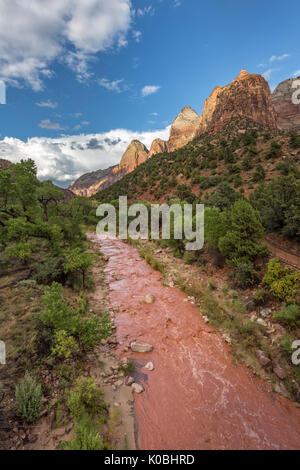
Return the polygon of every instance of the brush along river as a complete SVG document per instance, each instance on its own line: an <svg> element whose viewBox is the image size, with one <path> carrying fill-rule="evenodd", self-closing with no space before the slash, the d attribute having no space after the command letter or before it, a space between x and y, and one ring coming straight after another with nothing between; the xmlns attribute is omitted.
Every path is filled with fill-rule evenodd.
<svg viewBox="0 0 300 470"><path fill-rule="evenodd" d="M186 297L179 289L163 286L160 280L161 274L153 269L141 258L135 248L117 239L98 240L95 234L88 234L108 258L106 269L106 278L110 288L110 303L119 305L119 310L116 314L117 336L120 345L117 350L119 357L130 356L135 360L137 367L134 378L146 389L143 393L134 395L134 404L137 423L137 448L150 450L223 449L300 449L300 410L295 404L279 395L271 392L269 384L253 377L247 367L233 364L230 346L224 343L217 331L205 323L197 307L185 301ZM123 352L125 346L134 340L152 344L153 350L147 353ZM154 295L156 300L151 304L144 303L143 298L148 294ZM142 367L150 361L154 363L154 371L148 371Z"/></svg>

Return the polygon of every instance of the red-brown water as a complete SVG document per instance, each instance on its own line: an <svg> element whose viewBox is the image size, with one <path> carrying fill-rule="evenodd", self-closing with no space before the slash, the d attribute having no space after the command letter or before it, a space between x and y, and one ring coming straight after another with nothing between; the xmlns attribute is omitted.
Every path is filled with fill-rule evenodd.
<svg viewBox="0 0 300 470"><path fill-rule="evenodd" d="M109 258L106 270L110 288L111 303L120 305L120 311L116 315L117 339L125 344L119 348L120 355L123 347L135 339L152 344L154 348L150 354L131 354L141 366L151 360L155 365L155 370L139 377L146 391L135 397L135 410L138 426L138 446L142 449L182 450L187 449L300 449L300 409L293 403L271 392L268 384L251 376L250 372L243 366L233 364L229 346L224 343L218 333L204 322L198 308L183 299L187 298L178 288L164 287L160 281L161 275L150 267L140 258L136 249L118 240L96 240L94 236L90 235ZM148 292L156 297L155 303L149 305L141 301ZM140 367L139 372L147 372Z"/></svg>

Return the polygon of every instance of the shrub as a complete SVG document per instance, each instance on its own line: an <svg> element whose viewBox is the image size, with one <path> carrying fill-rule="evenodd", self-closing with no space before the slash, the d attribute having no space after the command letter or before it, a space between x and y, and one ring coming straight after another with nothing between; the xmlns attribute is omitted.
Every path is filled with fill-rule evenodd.
<svg viewBox="0 0 300 470"><path fill-rule="evenodd" d="M75 385L70 392L67 402L69 408L73 419L77 420L81 418L87 414L92 417L97 417L103 421L103 417L107 412L107 405L103 398L103 392L97 385L94 379L92 378L79 377L75 383Z"/></svg>
<svg viewBox="0 0 300 470"><path fill-rule="evenodd" d="M15 394L18 405L19 411L22 415L28 422L32 422L36 420L40 413L42 409L42 390L41 385L36 382L27 372L25 378L20 384L16 386Z"/></svg>
<svg viewBox="0 0 300 470"><path fill-rule="evenodd" d="M89 418L85 417L80 419L75 426L75 439L70 442L65 442L62 447L66 450L102 450L105 448L102 438L98 433L96 427L89 422Z"/></svg>
<svg viewBox="0 0 300 470"><path fill-rule="evenodd" d="M45 293L42 299L45 307L40 315L40 319L44 325L52 328L56 330L64 330L76 333L79 321L79 315L73 312L67 301L64 298L62 294L62 286L55 282L50 286L45 289Z"/></svg>
<svg viewBox="0 0 300 470"><path fill-rule="evenodd" d="M253 296L253 298L255 305L260 306L261 306L265 305L268 299L268 294L266 290L262 288L258 289L257 289Z"/></svg>
<svg viewBox="0 0 300 470"><path fill-rule="evenodd" d="M273 314L275 320L276 319L290 326L296 325L296 324L300 322L300 312L299 308L296 304L292 304L288 305L284 304L279 312Z"/></svg>
<svg viewBox="0 0 300 470"><path fill-rule="evenodd" d="M271 293L276 297L290 304L294 303L296 297L299 292L300 286L300 276L297 272L283 266L278 259L272 259L268 264L268 269L263 279L264 284L269 288Z"/></svg>
<svg viewBox="0 0 300 470"><path fill-rule="evenodd" d="M286 333L279 343L279 344L284 351L290 356L293 354L292 343L290 336L288 333Z"/></svg>
<svg viewBox="0 0 300 470"><path fill-rule="evenodd" d="M34 267L35 272L33 276L37 283L45 285L50 285L53 281L64 283L66 277L64 272L63 265L63 258L53 256L49 256L43 263L36 264Z"/></svg>
<svg viewBox="0 0 300 470"><path fill-rule="evenodd" d="M69 335L65 330L58 330L55 332L55 336L54 345L51 352L52 354L61 358L67 359L74 353L79 351L79 347L76 341L73 336Z"/></svg>
<svg viewBox="0 0 300 470"><path fill-rule="evenodd" d="M253 265L251 262L247 262L241 263L237 262L234 266L234 275L233 273L234 282L236 286L242 288L240 289L245 289L250 286L253 286L257 281L257 276Z"/></svg>
<svg viewBox="0 0 300 470"><path fill-rule="evenodd" d="M257 166L252 178L253 182L259 182L264 181L266 174L265 169L261 166L263 165L259 165Z"/></svg>
<svg viewBox="0 0 300 470"><path fill-rule="evenodd" d="M64 264L64 269L65 273L70 275L72 279L73 287L76 283L76 276L80 274L81 280L81 286L85 287L86 274L88 270L93 264L94 256L90 253L82 251L81 248L78 247L73 249L68 249L64 251L64 255L66 260Z"/></svg>

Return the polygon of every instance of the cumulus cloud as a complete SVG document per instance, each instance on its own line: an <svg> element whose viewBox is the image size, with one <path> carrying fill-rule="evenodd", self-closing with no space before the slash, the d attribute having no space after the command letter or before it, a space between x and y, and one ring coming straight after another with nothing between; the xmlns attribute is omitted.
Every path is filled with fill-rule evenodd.
<svg viewBox="0 0 300 470"><path fill-rule="evenodd" d="M23 2L16 0L0 0L0 77L8 83L20 87L24 82L37 91L42 89L44 78L52 77L51 63L56 59L65 62L77 75L79 80L84 80L90 77L89 64L96 54L116 46L120 47L127 46L126 35L131 25L132 13L130 0L52 0L45 5L44 0L27 0Z"/></svg>
<svg viewBox="0 0 300 470"><path fill-rule="evenodd" d="M162 87L158 86L153 86L147 85L146 87L145 85L141 91L143 97L145 97L155 93Z"/></svg>
<svg viewBox="0 0 300 470"><path fill-rule="evenodd" d="M29 139L25 142L19 139L7 137L0 141L0 158L4 158L14 163L18 162L22 159L31 158L35 160L38 168L38 177L42 180L50 179L55 182L65 187L84 173L100 169L104 169L118 163L127 147L132 140L136 139L142 141L149 149L152 142L155 138L168 139L170 127L156 131L136 132L124 129L116 129L105 133L81 135L63 136L56 138L35 137Z"/></svg>

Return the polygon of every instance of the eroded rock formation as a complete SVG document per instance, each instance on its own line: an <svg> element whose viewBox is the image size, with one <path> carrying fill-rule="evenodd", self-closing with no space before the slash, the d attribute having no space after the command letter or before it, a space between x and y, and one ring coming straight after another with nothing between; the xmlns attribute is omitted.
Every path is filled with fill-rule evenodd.
<svg viewBox="0 0 300 470"><path fill-rule="evenodd" d="M271 130L277 130L276 118L276 114L271 101L271 94L269 86L265 79L261 75L255 74L250 74L242 69L237 78L230 84L224 87L218 87L214 89L209 98L205 101L203 113L200 119L199 133L208 132L215 132L221 129L235 117L240 116L249 118L256 122Z"/></svg>

